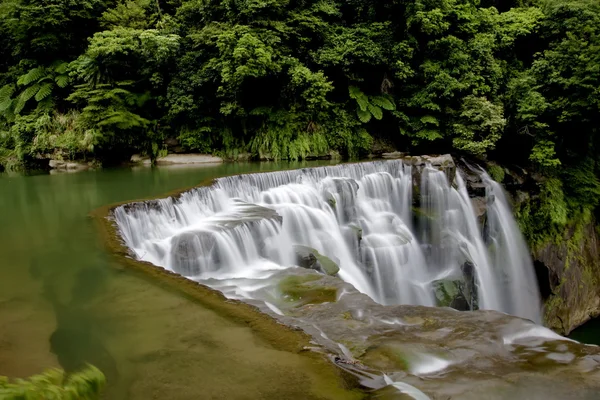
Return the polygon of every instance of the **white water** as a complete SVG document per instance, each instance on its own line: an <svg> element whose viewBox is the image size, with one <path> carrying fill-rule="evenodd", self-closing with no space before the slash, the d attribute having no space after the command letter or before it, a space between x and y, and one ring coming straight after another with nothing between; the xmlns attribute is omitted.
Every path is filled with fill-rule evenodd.
<svg viewBox="0 0 600 400"><path fill-rule="evenodd" d="M400 161L385 161L230 177L218 179L213 187L194 189L175 200L171 198L115 209L115 216L124 241L137 257L196 280L216 279L235 286L235 279L247 278L258 279L268 277L273 270L293 267L297 260L294 245L308 246L335 261L340 267L339 276L381 304L411 304L431 306L436 304L432 282L439 279L460 279L465 263L474 265L479 308L494 309L540 322L539 301L535 279L526 246L513 218L500 186L484 175L490 198L488 212L490 240L484 240L464 184L458 173L453 188L444 173L431 168L422 170L421 196L424 218L413 227L412 202L412 169Z"/></svg>

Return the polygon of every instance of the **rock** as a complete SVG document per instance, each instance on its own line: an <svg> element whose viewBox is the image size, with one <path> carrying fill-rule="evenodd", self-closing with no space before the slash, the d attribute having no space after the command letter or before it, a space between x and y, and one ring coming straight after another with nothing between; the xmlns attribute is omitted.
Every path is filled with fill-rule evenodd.
<svg viewBox="0 0 600 400"><path fill-rule="evenodd" d="M389 387L389 382L382 375L413 387L432 399L479 399L504 400L507 394L515 394L516 398L565 398L581 400L595 399L600 389L600 348L570 341L526 320L493 311L458 312L449 308L433 308L418 306L381 306L337 277L318 275L308 270L294 270L301 275L289 278L290 270L279 272L280 278L273 277L290 292L278 314L258 301L252 302L286 325L300 328L311 335L315 342L333 354L332 358L339 366L369 378L370 387L379 391ZM266 288L256 294L266 296L273 291ZM389 392L393 397L399 392Z"/></svg>
<svg viewBox="0 0 600 400"><path fill-rule="evenodd" d="M404 158L409 154L405 152L393 151L395 152L382 153L381 156L382 158L387 159L400 159Z"/></svg>
<svg viewBox="0 0 600 400"><path fill-rule="evenodd" d="M187 164L195 164L218 163L222 163L223 159L219 157L214 156L205 154L170 154L164 157L159 157L156 161L157 165Z"/></svg>
<svg viewBox="0 0 600 400"><path fill-rule="evenodd" d="M381 157L385 153L393 153L397 151L394 145L388 140L383 139L375 137L372 144L369 156L369 158L377 158Z"/></svg>
<svg viewBox="0 0 600 400"><path fill-rule="evenodd" d="M317 270L331 276L336 275L339 271L339 260L335 261L328 257L319 253L316 249L307 246L299 245L293 245L297 255L298 266L311 269Z"/></svg>
<svg viewBox="0 0 600 400"><path fill-rule="evenodd" d="M71 161L55 160L49 160L49 167L52 169L61 170L80 171L89 169L92 167L86 163L75 162Z"/></svg>
<svg viewBox="0 0 600 400"><path fill-rule="evenodd" d="M324 255L322 255L317 252L315 256L321 269L325 273L332 276L336 275L339 271L339 260L335 261L328 257Z"/></svg>
<svg viewBox="0 0 600 400"><path fill-rule="evenodd" d="M331 150L326 153L319 154L313 153L315 154L309 154L304 157L305 160L339 160L342 158L339 152L335 150Z"/></svg>
<svg viewBox="0 0 600 400"><path fill-rule="evenodd" d="M135 163L140 163L146 160L150 161L149 157L145 156L141 156L140 154L135 154L131 156L130 161L130 162Z"/></svg>
<svg viewBox="0 0 600 400"><path fill-rule="evenodd" d="M546 279L538 285L542 288L548 285L550 294L545 300L544 309L544 319L547 326L562 334L567 334L577 327L600 314L600 262L600 251L598 234L593 221L583 227L581 232L578 236L572 230L565 233L564 240L558 243L551 242L542 246L534 252L534 262L538 279ZM540 267L544 267L548 270L546 274L541 274Z"/></svg>
<svg viewBox="0 0 600 400"><path fill-rule="evenodd" d="M461 281L457 280L438 280L433 282L433 286L438 305L439 306L446 307L451 305L457 296L461 295L460 289Z"/></svg>
<svg viewBox="0 0 600 400"><path fill-rule="evenodd" d="M295 245L294 250L296 253L296 261L297 265L303 268L309 269L313 269L317 270L319 266L315 266L318 261L313 253L314 249L309 248L305 246Z"/></svg>

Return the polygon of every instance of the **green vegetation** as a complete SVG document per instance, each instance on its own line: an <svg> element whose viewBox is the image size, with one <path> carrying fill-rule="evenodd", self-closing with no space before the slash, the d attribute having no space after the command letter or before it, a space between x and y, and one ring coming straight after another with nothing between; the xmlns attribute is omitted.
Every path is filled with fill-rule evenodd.
<svg viewBox="0 0 600 400"><path fill-rule="evenodd" d="M100 399L101 392L105 384L105 378L101 371L92 366L88 365L84 370L72 374L66 375L63 370L55 369L49 370L39 375L34 376L28 379L17 379L11 382L7 378L0 376L0 398L6 400L35 399L76 400L91 400Z"/></svg>
<svg viewBox="0 0 600 400"><path fill-rule="evenodd" d="M453 152L520 165L540 176L539 193L530 203L534 221L525 221L533 239L549 228L562 230L596 208L600 192L596 138L600 105L600 3L595 0L297 0L45 0L5 0L0 5L0 164L5 168L34 167L38 159L97 159L105 163L124 161L134 152L156 157L166 152L165 139L178 139L184 149L233 157L249 152L253 158L296 159L339 152L343 157L360 157L370 152L374 137L401 149L416 152ZM500 168L490 172L502 175Z"/></svg>
<svg viewBox="0 0 600 400"><path fill-rule="evenodd" d="M306 276L290 276L283 279L278 283L278 289L285 300L298 306L308 304L318 304L326 302L335 302L337 298L337 290L335 287L321 286L317 285L311 286L309 283L320 279L319 276L311 275Z"/></svg>

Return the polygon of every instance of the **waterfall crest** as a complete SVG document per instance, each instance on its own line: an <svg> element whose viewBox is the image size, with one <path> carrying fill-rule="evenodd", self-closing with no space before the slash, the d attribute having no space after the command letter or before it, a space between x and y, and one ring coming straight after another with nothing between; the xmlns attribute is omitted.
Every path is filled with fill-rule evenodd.
<svg viewBox="0 0 600 400"><path fill-rule="evenodd" d="M114 210L115 221L126 244L138 258L199 281L229 280L228 284L242 278L260 279L275 271L302 265L302 256L297 249L308 249L338 265L340 277L381 304L452 305L440 303L439 288L451 285L459 289L467 309L493 309L541 322L540 305L536 282L528 250L515 222L501 186L482 173L482 179L486 187L487 217L485 236L475 213L464 182L459 173L451 175L427 165L420 170L420 183L411 165L395 160L236 176L217 179L213 186L196 188L177 197L121 206Z"/></svg>

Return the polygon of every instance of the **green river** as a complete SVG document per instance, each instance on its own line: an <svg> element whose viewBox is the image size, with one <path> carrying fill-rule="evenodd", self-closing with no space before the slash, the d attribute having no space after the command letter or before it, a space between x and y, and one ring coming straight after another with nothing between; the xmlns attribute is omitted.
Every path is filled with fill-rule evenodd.
<svg viewBox="0 0 600 400"><path fill-rule="evenodd" d="M91 171L72 174L36 175L31 176L0 174L0 376L26 377L58 365L69 370L90 362L103 370L109 379L106 399L307 399L362 398L362 393L343 388L344 384L336 369L315 356L278 350L257 335L251 328L227 319L178 293L167 290L120 267L105 249L89 212L101 206L121 201L160 196L170 191L195 185L207 179L224 175L319 165L315 163L227 164L195 167L131 168Z"/></svg>

